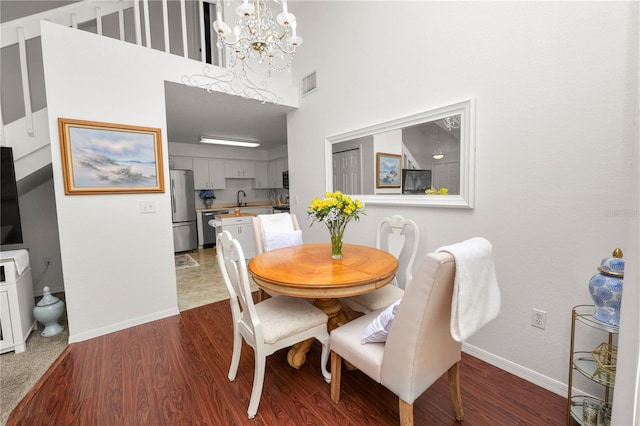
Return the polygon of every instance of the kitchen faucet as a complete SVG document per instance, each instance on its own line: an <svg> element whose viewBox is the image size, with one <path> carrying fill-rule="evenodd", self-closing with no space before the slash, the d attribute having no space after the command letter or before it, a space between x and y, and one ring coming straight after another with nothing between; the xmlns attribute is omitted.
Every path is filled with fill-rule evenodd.
<svg viewBox="0 0 640 426"><path fill-rule="evenodd" d="M241 205L240 195L242 192L242 195L246 197L246 194L244 190L239 190L237 193L237 206L240 207Z"/></svg>

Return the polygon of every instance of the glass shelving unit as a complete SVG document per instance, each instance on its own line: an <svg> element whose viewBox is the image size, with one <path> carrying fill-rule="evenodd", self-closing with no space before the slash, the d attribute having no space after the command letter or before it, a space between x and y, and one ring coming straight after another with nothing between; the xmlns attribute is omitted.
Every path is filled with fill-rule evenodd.
<svg viewBox="0 0 640 426"><path fill-rule="evenodd" d="M615 357L609 358L607 365L614 365L614 368L603 368L596 360L592 351L575 351L576 324L581 324L601 331L606 333L608 347L612 349L614 342L614 336L618 334L618 327L609 325L596 320L593 316L595 309L594 305L577 305L572 310L572 320L569 365L567 412L566 425L570 426L572 417L579 424L584 426L583 417L584 402L594 402L598 404L610 403L611 392L615 384ZM573 374L576 370L586 378L604 387L604 398L600 399L589 395L573 395Z"/></svg>

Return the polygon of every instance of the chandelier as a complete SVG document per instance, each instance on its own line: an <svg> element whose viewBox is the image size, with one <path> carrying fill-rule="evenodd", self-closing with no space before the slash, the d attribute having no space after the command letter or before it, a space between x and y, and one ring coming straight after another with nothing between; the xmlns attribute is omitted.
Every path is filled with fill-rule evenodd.
<svg viewBox="0 0 640 426"><path fill-rule="evenodd" d="M233 31L222 19L221 9L217 10L217 18L212 25L218 36L217 47L222 48L228 48L230 53L228 66L233 67L239 62L244 65L251 61L256 61L268 74L271 70L280 71L285 71L289 69L295 54L296 48L302 44L303 39L296 34L296 20L294 15L288 12L286 0L245 0L234 10L239 18L238 22ZM273 19L274 12L268 4L274 4L273 10L281 3L282 9Z"/></svg>
<svg viewBox="0 0 640 426"><path fill-rule="evenodd" d="M447 128L450 132L452 129L456 129L460 127L461 115L457 114L459 115L449 116L443 119L443 123Z"/></svg>
<svg viewBox="0 0 640 426"><path fill-rule="evenodd" d="M432 155L433 159L440 160L444 158L444 153L440 146L439 133L440 128L439 125L437 129L438 133L436 147L433 154Z"/></svg>

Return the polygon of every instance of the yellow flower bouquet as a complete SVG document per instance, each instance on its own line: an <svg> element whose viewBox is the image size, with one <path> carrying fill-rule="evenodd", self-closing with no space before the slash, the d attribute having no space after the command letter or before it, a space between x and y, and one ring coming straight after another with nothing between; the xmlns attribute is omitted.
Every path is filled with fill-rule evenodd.
<svg viewBox="0 0 640 426"><path fill-rule="evenodd" d="M430 195L448 195L448 189L444 187L439 189L429 188L425 190L425 194Z"/></svg>
<svg viewBox="0 0 640 426"><path fill-rule="evenodd" d="M307 213L312 222L324 222L328 228L331 235L332 253L332 258L337 259L342 259L342 243L344 231L347 224L351 221L359 221L359 214L364 214L364 204L359 200L355 200L339 191L327 192L324 199L320 199L315 196L312 200Z"/></svg>

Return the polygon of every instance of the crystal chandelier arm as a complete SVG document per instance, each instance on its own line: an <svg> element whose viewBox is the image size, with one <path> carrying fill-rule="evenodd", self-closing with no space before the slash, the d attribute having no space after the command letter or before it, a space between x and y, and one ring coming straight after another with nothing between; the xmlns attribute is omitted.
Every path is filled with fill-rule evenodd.
<svg viewBox="0 0 640 426"><path fill-rule="evenodd" d="M296 16L288 12L287 0L273 0L273 3L281 6L281 12L274 17L277 12L268 5L271 0L244 0L239 6L234 9L239 18L233 31L223 22L221 13L217 13L217 20L212 24L218 35L218 47L227 48L230 55L230 65L234 67L238 60L245 66L252 60L256 60L259 64L266 63L265 72L273 70L281 71L289 68L297 48L302 42L302 38L296 35Z"/></svg>
<svg viewBox="0 0 640 426"><path fill-rule="evenodd" d="M286 46L284 46L280 43L274 43L274 45L278 48L284 53L290 55L294 53L295 53L297 45L293 45L291 49L292 50L287 50ZM267 39L270 37L277 37L270 34L267 38ZM282 38L278 38L278 41L282 40L280 39Z"/></svg>
<svg viewBox="0 0 640 426"><path fill-rule="evenodd" d="M279 40L282 40L288 33L288 23L289 22L285 23L285 28L282 34L278 35L277 34L269 33L265 38L265 40L271 38L275 38Z"/></svg>

